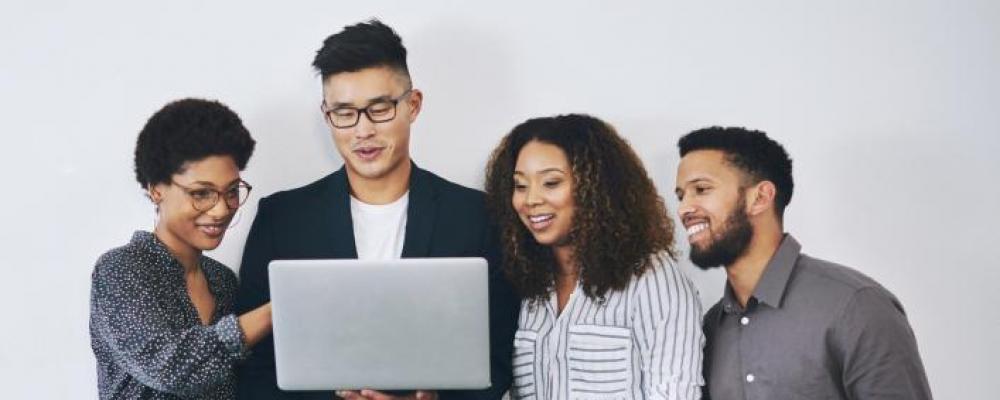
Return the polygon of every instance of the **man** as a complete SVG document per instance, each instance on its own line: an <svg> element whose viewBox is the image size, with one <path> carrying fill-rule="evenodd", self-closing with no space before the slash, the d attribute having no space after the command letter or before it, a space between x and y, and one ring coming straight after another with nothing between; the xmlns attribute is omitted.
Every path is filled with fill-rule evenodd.
<svg viewBox="0 0 1000 400"><path fill-rule="evenodd" d="M402 40L391 28L376 20L350 26L327 38L312 63L322 76L323 94L322 110L345 166L310 185L262 198L247 242L240 271L239 309L248 310L269 301L268 264L273 259L335 258L386 259L405 257L486 257L490 263L491 388L487 390L442 392L439 397L499 399L511 382L511 354L518 302L499 269L494 231L487 220L483 193L456 185L416 166L411 160L409 150L410 127L421 111L422 92L412 87ZM252 399L332 398L332 393L281 392L276 385L273 344L270 338L258 344L239 375L239 398ZM392 399L387 393L366 390L337 393L348 398ZM419 390L413 398L435 398L437 393ZM351 346L351 343L330 343L334 346ZM316 317L336 319L336 314Z"/></svg>
<svg viewBox="0 0 1000 400"><path fill-rule="evenodd" d="M914 336L900 302L877 282L855 270L803 254L796 239L783 231L783 213L793 194L792 163L783 147L761 131L714 127L695 131L681 138L678 144L681 157L676 184L680 218L689 236L691 261L701 268L725 267L728 278L724 296L705 316L706 351L705 366L706 382L705 399L931 399L930 392Z"/></svg>

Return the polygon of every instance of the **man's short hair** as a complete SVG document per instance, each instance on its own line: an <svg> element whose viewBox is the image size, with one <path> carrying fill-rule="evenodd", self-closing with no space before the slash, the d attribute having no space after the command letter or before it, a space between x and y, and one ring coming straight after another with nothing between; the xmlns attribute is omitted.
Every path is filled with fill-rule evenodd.
<svg viewBox="0 0 1000 400"><path fill-rule="evenodd" d="M678 144L681 158L695 150L718 150L725 153L727 161L745 173L753 184L766 180L772 182L776 187L775 206L779 219L783 218L784 210L791 200L794 187L792 172L792 161L783 146L767 136L765 132L738 127L724 127L714 126L693 131L679 139Z"/></svg>
<svg viewBox="0 0 1000 400"><path fill-rule="evenodd" d="M312 64L318 71L324 80L333 75L344 72L353 72L372 67L389 67L409 80L409 74L406 60L407 50L403 45L402 40L393 29L376 19L348 26L341 31L326 38L322 46L317 52Z"/></svg>

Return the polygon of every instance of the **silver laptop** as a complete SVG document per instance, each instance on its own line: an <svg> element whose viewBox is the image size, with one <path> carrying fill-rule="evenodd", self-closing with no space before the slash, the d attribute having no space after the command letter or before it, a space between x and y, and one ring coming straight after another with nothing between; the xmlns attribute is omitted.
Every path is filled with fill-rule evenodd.
<svg viewBox="0 0 1000 400"><path fill-rule="evenodd" d="M481 389L490 386L488 295L487 262L481 258L435 258L374 261L344 260L275 260L270 263L269 270L276 369L278 386L284 390L380 389L385 390L428 389Z"/></svg>

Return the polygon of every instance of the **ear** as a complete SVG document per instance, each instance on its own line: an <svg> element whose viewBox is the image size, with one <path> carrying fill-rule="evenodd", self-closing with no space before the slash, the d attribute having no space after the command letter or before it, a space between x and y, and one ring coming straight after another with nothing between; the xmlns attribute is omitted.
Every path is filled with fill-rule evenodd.
<svg viewBox="0 0 1000 400"><path fill-rule="evenodd" d="M746 197L747 203L747 213L750 217L762 214L769 210L773 209L776 192L776 187L772 182L765 180L753 186L748 188L748 192Z"/></svg>
<svg viewBox="0 0 1000 400"><path fill-rule="evenodd" d="M147 188L147 196L155 205L159 205L163 198L162 188L159 187L159 185L149 184Z"/></svg>
<svg viewBox="0 0 1000 400"><path fill-rule="evenodd" d="M409 119L411 123L415 121L420 112L422 108L423 94L419 89L413 89L409 95L406 100L410 107L410 111L408 115Z"/></svg>

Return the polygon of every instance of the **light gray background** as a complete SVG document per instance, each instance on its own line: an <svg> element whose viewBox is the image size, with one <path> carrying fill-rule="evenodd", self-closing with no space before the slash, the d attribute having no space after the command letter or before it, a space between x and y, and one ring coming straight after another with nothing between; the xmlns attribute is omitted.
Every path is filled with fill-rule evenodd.
<svg viewBox="0 0 1000 400"><path fill-rule="evenodd" d="M313 181L341 164L318 112L321 85L309 64L322 39L345 25L378 15L403 35L415 84L426 93L425 109L413 129L413 156L420 165L459 183L480 188L485 159L502 134L527 117L586 111L610 121L637 148L672 210L677 138L685 132L711 124L742 125L767 131L786 146L795 160L796 195L788 211L787 225L810 254L856 267L893 291L906 305L936 398L993 399L998 389L996 337L1000 337L997 252L1000 91L1000 6L996 1L666 2L520 2L486 5L455 1L385 2L312 1L257 6L242 1L100 2L0 4L0 263L0 300L4 306L0 336L0 381L4 398L96 398L96 379L88 332L89 275L99 254L128 240L134 229L151 229L154 214L131 173L134 139L147 118L167 101L188 95L220 99L240 113L259 145L243 177L256 187L241 222L212 256L236 269L258 197ZM723 271L701 272L685 264L708 306L721 295Z"/></svg>

